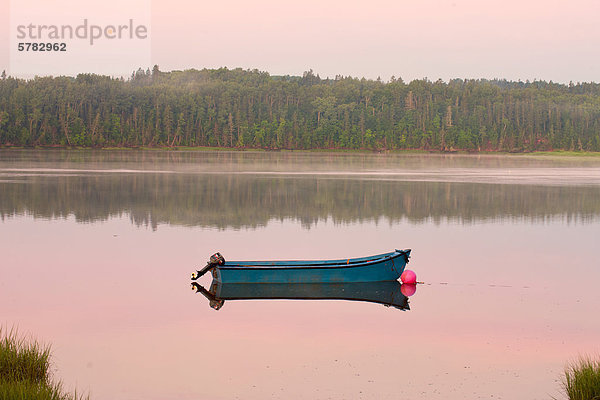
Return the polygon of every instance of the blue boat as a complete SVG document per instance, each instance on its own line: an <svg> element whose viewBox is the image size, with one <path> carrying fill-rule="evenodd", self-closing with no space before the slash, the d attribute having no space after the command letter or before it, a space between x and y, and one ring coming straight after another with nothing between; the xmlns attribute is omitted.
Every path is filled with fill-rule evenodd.
<svg viewBox="0 0 600 400"><path fill-rule="evenodd" d="M411 249L406 249L367 257L331 260L287 261L226 261L220 253L213 254L205 267L192 275L192 280L196 280L208 272L212 274L214 280L223 283L312 283L367 282L393 281L399 278L409 260Z"/></svg>
<svg viewBox="0 0 600 400"><path fill-rule="evenodd" d="M275 299L296 300L340 300L369 302L383 305L387 307L392 307L402 310L409 310L409 300L402 292L402 285L397 281L338 283L302 283L298 284L264 283L234 283L224 284L213 280L209 291L194 281L191 287L198 293L202 293L209 301L209 306L217 310L224 305L225 301L236 300L271 300Z"/></svg>

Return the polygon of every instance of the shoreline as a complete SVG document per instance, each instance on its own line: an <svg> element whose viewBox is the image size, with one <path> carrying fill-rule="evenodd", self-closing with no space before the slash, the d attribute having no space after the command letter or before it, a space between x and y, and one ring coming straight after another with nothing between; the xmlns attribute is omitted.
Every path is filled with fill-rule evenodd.
<svg viewBox="0 0 600 400"><path fill-rule="evenodd" d="M344 149L273 149L251 148L212 147L196 146L177 146L171 147L167 146L153 147L146 146L132 147L120 146L100 147L70 146L14 146L0 145L0 150L34 150L51 151L55 150L66 151L141 151L170 151L179 152L183 151L198 152L254 152L277 153L329 153L352 154L375 154L438 155L483 156L543 157L565 157L588 158L600 158L600 152L555 150L553 151L515 152L483 151L466 151L462 150L452 151L428 150L417 149L395 150Z"/></svg>

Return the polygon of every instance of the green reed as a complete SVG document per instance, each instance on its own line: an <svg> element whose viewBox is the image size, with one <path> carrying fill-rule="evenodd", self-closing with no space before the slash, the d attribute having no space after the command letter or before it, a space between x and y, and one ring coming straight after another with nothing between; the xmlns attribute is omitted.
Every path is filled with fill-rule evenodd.
<svg viewBox="0 0 600 400"><path fill-rule="evenodd" d="M76 394L64 394L61 382L52 382L50 371L50 346L40 344L36 341L20 337L15 329L5 332L0 326L0 399L5 400L79 400L83 398Z"/></svg>
<svg viewBox="0 0 600 400"><path fill-rule="evenodd" d="M590 357L583 357L578 360L568 365L565 369L564 375L562 383L569 400L600 400L600 360L595 360Z"/></svg>

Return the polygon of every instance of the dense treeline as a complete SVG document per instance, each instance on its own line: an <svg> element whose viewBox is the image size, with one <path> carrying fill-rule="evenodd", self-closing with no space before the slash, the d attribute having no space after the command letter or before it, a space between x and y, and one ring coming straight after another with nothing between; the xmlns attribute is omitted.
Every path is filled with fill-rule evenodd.
<svg viewBox="0 0 600 400"><path fill-rule="evenodd" d="M329 148L386 150L401 149L492 151L579 150L600 151L600 84L590 83L564 85L539 81L522 83L499 80L460 80L444 81L415 80L409 83L393 78L388 82L342 77L322 79L310 71L301 76L270 76L267 72L225 69L161 72L156 65L152 71L139 70L128 80L85 74L75 77L39 77L28 81L4 76L0 81L0 144L27 146L213 146L237 148L298 149Z"/></svg>

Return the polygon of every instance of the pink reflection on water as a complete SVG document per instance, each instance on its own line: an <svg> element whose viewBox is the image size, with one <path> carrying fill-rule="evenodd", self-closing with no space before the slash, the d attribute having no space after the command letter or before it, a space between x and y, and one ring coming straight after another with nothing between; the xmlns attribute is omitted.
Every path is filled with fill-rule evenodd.
<svg viewBox="0 0 600 400"><path fill-rule="evenodd" d="M598 225L491 223L466 226L455 224L379 224L341 225L325 221L306 231L297 222L271 222L265 229L233 231L160 226L156 232L132 226L127 216L93 224L78 224L73 219L45 221L23 215L0 223L0 249L2 256L0 295L2 321L53 344L56 368L67 386L90 391L92 399L179 399L350 398L383 399L412 398L453 399L485 397L520 399L560 397L558 381L564 364L579 353L597 353L600 322L594 317L600 301L595 285L600 276L593 244L599 233ZM405 312L368 303L335 301L227 301L219 312L210 309L205 298L189 289L189 274L213 252L219 250L228 258L326 258L367 255L400 247L413 247L411 267L425 283L411 299L411 311Z"/></svg>

